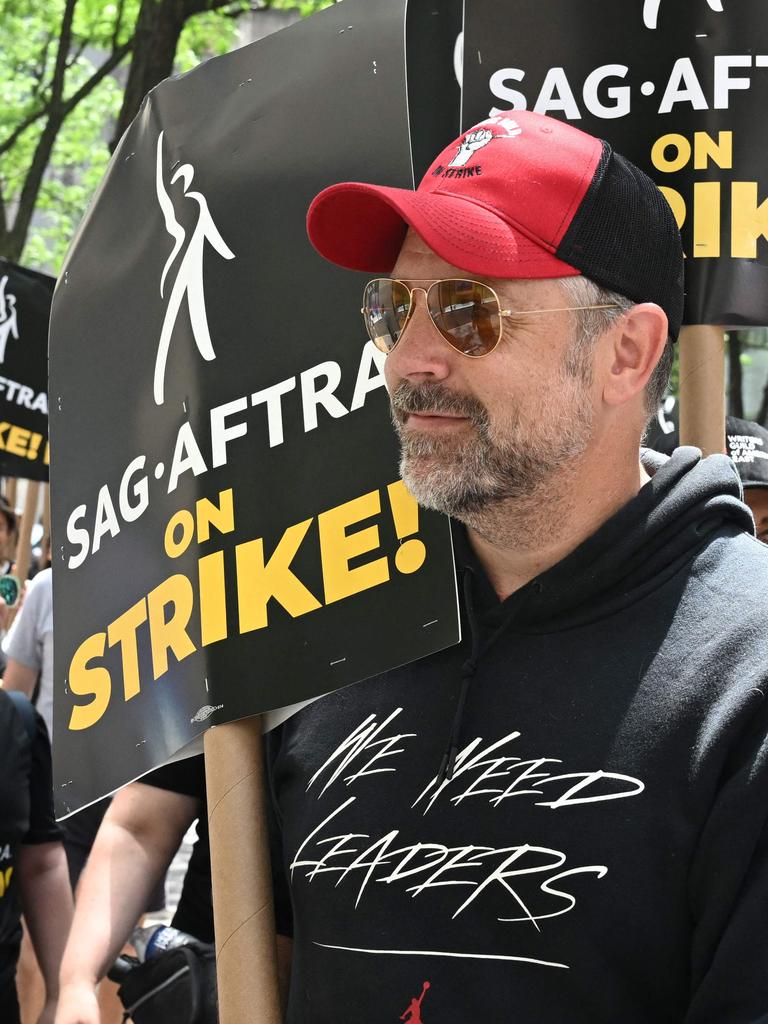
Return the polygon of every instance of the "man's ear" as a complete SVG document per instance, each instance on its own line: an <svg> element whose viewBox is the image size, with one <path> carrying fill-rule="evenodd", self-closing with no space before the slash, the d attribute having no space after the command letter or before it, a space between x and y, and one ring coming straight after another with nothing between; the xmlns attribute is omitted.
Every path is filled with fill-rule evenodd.
<svg viewBox="0 0 768 1024"><path fill-rule="evenodd" d="M608 348L605 354L606 371L603 380L603 399L608 405L618 406L630 400L643 391L664 350L668 334L668 319L662 308L653 303L641 303L631 307L604 336Z"/></svg>

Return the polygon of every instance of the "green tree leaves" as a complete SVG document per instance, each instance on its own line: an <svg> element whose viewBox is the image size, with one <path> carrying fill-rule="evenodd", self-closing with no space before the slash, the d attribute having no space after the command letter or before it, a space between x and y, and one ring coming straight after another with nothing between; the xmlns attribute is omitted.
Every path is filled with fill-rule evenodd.
<svg viewBox="0 0 768 1024"><path fill-rule="evenodd" d="M130 123L147 91L169 74L185 72L211 56L226 52L236 44L238 15L251 7L298 7L304 16L331 4L334 0L308 0L302 3L274 0L250 6L247 0L63 0L0 0L3 43L0 53L0 249L1 256L56 275L76 227L108 164L110 140Z"/></svg>

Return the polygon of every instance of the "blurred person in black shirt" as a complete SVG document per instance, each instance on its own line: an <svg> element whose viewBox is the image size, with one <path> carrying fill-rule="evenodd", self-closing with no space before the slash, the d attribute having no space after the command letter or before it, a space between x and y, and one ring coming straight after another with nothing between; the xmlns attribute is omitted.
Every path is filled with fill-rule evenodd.
<svg viewBox="0 0 768 1024"><path fill-rule="evenodd" d="M72 901L65 855L53 810L50 746L45 725L39 714L20 696L11 696L0 689L0 1021L4 1024L18 1024L20 1019L15 980L22 932L20 918L23 912L45 983L45 1004L37 1024L53 1024L58 995L58 971L72 915Z"/></svg>

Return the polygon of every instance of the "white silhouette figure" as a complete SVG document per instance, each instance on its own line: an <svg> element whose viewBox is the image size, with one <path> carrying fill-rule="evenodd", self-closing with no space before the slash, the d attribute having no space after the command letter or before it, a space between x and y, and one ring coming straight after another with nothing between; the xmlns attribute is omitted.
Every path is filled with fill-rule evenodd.
<svg viewBox="0 0 768 1024"><path fill-rule="evenodd" d="M668 435L674 432L675 428L674 422L668 418L673 412L676 406L676 398L671 395L665 398L664 401L657 411L657 421L663 433Z"/></svg>
<svg viewBox="0 0 768 1024"><path fill-rule="evenodd" d="M9 276L5 275L0 280L0 365L4 362L7 343L11 333L17 341L19 337L16 304L16 296L10 293L6 294L6 288Z"/></svg>
<svg viewBox="0 0 768 1024"><path fill-rule="evenodd" d="M448 167L461 167L465 165L476 151L482 148L490 142L494 137L493 133L487 129L481 129L472 131L465 135L458 147L456 154L449 164Z"/></svg>
<svg viewBox="0 0 768 1024"><path fill-rule="evenodd" d="M658 15L661 0L644 0L643 18L645 26L650 29L656 29L657 25ZM718 13L723 13L722 0L706 0L711 10Z"/></svg>
<svg viewBox="0 0 768 1024"><path fill-rule="evenodd" d="M224 241L212 219L206 199L199 191L189 191L195 172L190 164L182 164L171 177L171 186L180 178L183 182L183 197L196 201L199 207L199 216L177 268L177 274L171 290L159 340L155 367L153 392L156 404L161 405L164 401L164 378L171 337L183 300L186 295L193 335L198 349L205 360L210 361L216 358L211 339L206 315L203 274L204 243L209 242L218 254L228 260L236 257ZM174 240L174 245L163 270L160 285L160 295L164 298L166 278L185 242L186 233L176 217L172 202L163 182L162 151L163 132L158 136L156 168L156 186L158 201L164 216L166 230Z"/></svg>

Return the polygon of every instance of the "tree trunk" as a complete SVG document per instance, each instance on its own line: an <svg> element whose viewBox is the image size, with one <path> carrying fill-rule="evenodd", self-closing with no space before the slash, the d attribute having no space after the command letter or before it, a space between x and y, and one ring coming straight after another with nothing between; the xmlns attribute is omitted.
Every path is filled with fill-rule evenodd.
<svg viewBox="0 0 768 1024"><path fill-rule="evenodd" d="M134 54L130 67L122 104L114 134L109 146L110 152L114 152L118 142L137 114L146 95L155 85L172 74L174 60L179 38L189 14L185 0L142 0L134 34Z"/></svg>
<svg viewBox="0 0 768 1024"><path fill-rule="evenodd" d="M134 52L123 97L123 102L112 139L109 145L110 153L114 151L120 139L140 110L143 101L148 92L173 73L173 66L179 38L187 20L206 11L214 11L230 7L237 11L241 10L234 0L142 0L136 23L134 38Z"/></svg>
<svg viewBox="0 0 768 1024"><path fill-rule="evenodd" d="M30 167L25 178L13 227L4 233L0 241L0 255L13 262L19 262L26 240L31 220L34 213L42 181L50 160L52 150L63 121L62 114L50 114L35 150Z"/></svg>
<svg viewBox="0 0 768 1024"><path fill-rule="evenodd" d="M729 332L728 349L729 373L728 414L738 418L744 419L743 390L743 378L741 360L742 348L740 332L736 331Z"/></svg>

